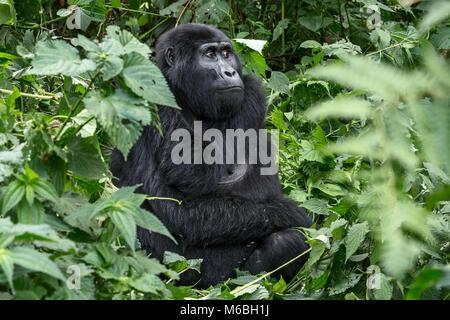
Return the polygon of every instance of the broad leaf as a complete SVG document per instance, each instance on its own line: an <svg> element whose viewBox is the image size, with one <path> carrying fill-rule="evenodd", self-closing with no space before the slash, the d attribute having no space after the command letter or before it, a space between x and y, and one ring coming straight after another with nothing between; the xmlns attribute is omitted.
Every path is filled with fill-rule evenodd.
<svg viewBox="0 0 450 320"><path fill-rule="evenodd" d="M33 249L26 247L15 247L10 250L12 259L13 259L14 263L31 270L45 273L51 276L61 280L65 280L65 278L59 269L56 264L43 254Z"/></svg>
<svg viewBox="0 0 450 320"><path fill-rule="evenodd" d="M51 40L44 42L40 42L37 44L35 56L32 61L33 68L29 73L41 75L53 75L60 74L70 76L76 76L88 71L92 71L96 69L96 64L92 61L88 59L80 59L78 52L78 50L63 40Z"/></svg>

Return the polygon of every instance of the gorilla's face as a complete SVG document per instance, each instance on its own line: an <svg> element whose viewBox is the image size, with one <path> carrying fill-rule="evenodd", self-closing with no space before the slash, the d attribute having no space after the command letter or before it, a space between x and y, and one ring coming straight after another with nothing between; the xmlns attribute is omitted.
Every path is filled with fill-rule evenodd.
<svg viewBox="0 0 450 320"><path fill-rule="evenodd" d="M197 60L199 72L204 74L204 79L207 81L205 85L209 86L209 91L216 97L218 103L222 105L235 105L241 103L244 95L244 85L240 76L238 60L233 50L232 44L229 42L211 42L199 46L197 53Z"/></svg>
<svg viewBox="0 0 450 320"><path fill-rule="evenodd" d="M242 77L242 67L229 38L219 30L210 26L195 24L184 24L164 34L157 43L157 55L158 65L165 76L181 108L190 111L197 117L201 119L210 119L214 120L227 118L233 116L242 106L245 94L245 87Z"/></svg>

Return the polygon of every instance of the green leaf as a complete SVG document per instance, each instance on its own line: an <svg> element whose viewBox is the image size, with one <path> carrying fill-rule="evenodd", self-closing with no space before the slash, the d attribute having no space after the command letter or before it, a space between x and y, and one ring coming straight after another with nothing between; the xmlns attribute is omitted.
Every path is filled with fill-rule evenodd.
<svg viewBox="0 0 450 320"><path fill-rule="evenodd" d="M350 273L352 274L341 276L338 281L334 286L330 288L329 293L330 295L334 295L342 293L349 289L353 287L358 283L362 276L362 274Z"/></svg>
<svg viewBox="0 0 450 320"><path fill-rule="evenodd" d="M7 24L11 22L15 22L16 18L16 12L14 6L14 2L11 0L0 0L0 25L5 24Z"/></svg>
<svg viewBox="0 0 450 320"><path fill-rule="evenodd" d="M366 235L369 231L368 222L365 222L361 223L353 224L348 231L345 239L346 249L346 262L349 258L349 257L353 255L359 247L364 240Z"/></svg>
<svg viewBox="0 0 450 320"><path fill-rule="evenodd" d="M96 69L96 64L92 61L88 59L80 59L77 49L73 47L63 40L50 40L45 42L38 42L35 55L31 63L33 68L29 73L41 75L53 75L60 74L70 76L76 76L88 71L92 71Z"/></svg>
<svg viewBox="0 0 450 320"><path fill-rule="evenodd" d="M313 16L302 16L304 17L299 17L298 22L306 28L314 32L316 32L322 28L323 28L333 23L333 19L329 17Z"/></svg>
<svg viewBox="0 0 450 320"><path fill-rule="evenodd" d="M331 100L309 109L304 113L309 119L314 120L320 120L328 118L332 118L355 119L353 118L365 119L371 116L372 112L370 104L367 100L363 100L358 98L350 97L343 98L338 98Z"/></svg>
<svg viewBox="0 0 450 320"><path fill-rule="evenodd" d="M14 264L13 260L11 256L11 252L9 250L0 248L0 267L5 275L10 287L14 290L12 279L13 274Z"/></svg>
<svg viewBox="0 0 450 320"><path fill-rule="evenodd" d="M449 269L447 264L447 271L442 270L434 268L428 268L420 271L415 277L413 282L405 296L405 300L418 300L421 296L424 291L429 289L435 286L443 278L445 272L447 272L447 276L448 278Z"/></svg>
<svg viewBox="0 0 450 320"><path fill-rule="evenodd" d="M122 59L116 56L108 56L104 62L102 68L103 76L103 80L106 81L118 75L122 70L124 64Z"/></svg>
<svg viewBox="0 0 450 320"><path fill-rule="evenodd" d="M315 198L307 200L301 204L301 206L310 211L316 214L321 215L327 216L329 215L329 211L327 202L321 199L318 199Z"/></svg>
<svg viewBox="0 0 450 320"><path fill-rule="evenodd" d="M289 83L289 79L288 78L284 73L277 71L272 71L270 80L269 81L268 86L274 90L283 93L290 95Z"/></svg>
<svg viewBox="0 0 450 320"><path fill-rule="evenodd" d="M40 179L35 180L32 185L35 192L44 198L53 202L58 202L59 198L59 197L53 185L49 182L43 179L39 178Z"/></svg>
<svg viewBox="0 0 450 320"><path fill-rule="evenodd" d="M146 102L130 95L121 90L117 90L112 94L105 97L96 91L89 93L85 100L86 109L93 114L106 131L110 137L115 146L121 151L125 158L131 148L135 143L139 137L142 131L144 125L150 124L151 120L151 114L149 110L143 107Z"/></svg>
<svg viewBox="0 0 450 320"><path fill-rule="evenodd" d="M13 259L14 263L31 270L41 272L49 275L53 277L64 281L65 278L59 269L56 264L43 254L33 249L26 247L15 247L10 250L11 254L11 258Z"/></svg>
<svg viewBox="0 0 450 320"><path fill-rule="evenodd" d="M74 117L72 119L73 123L73 127L77 128L79 126L83 124L85 125L81 128L81 129L78 134L82 137L84 138L88 137L93 136L95 132L97 127L97 123L95 119L95 118L91 120L87 123L85 124L86 121L93 116L87 109L84 109Z"/></svg>
<svg viewBox="0 0 450 320"><path fill-rule="evenodd" d="M129 285L137 290L142 292L149 293L158 294L158 292L164 292L168 291L163 281L157 276L153 274L143 273L143 274L136 278L134 278L129 281Z"/></svg>
<svg viewBox="0 0 450 320"><path fill-rule="evenodd" d="M378 278L379 284L379 288L372 288L371 292L376 300L390 300L392 296L393 291L393 287L390 281L390 280L385 274L381 273L377 273L371 276L376 277L380 277Z"/></svg>
<svg viewBox="0 0 450 320"><path fill-rule="evenodd" d="M313 49L316 48L320 48L322 47L321 44L316 41L312 40L306 40L300 44L300 48L309 48Z"/></svg>
<svg viewBox="0 0 450 320"><path fill-rule="evenodd" d="M73 136L67 141L68 151L68 169L72 171L76 175L80 176L87 179L100 179L107 176L107 168L101 157L98 144L97 138L95 137L82 138L78 136Z"/></svg>
<svg viewBox="0 0 450 320"><path fill-rule="evenodd" d="M262 51L265 46L267 43L267 41L263 40L243 39L232 39L236 42L244 44L244 45L253 50L257 52L261 55L262 55Z"/></svg>
<svg viewBox="0 0 450 320"><path fill-rule="evenodd" d="M272 41L276 41L284 32L284 30L288 28L289 24L289 19L282 19L284 20L280 20L275 28L274 28Z"/></svg>
<svg viewBox="0 0 450 320"><path fill-rule="evenodd" d="M120 210L114 209L108 209L107 214L111 219L115 226L117 227L127 243L133 251L135 250L136 234L136 224L134 220L132 215L127 212L124 212Z"/></svg>
<svg viewBox="0 0 450 320"><path fill-rule="evenodd" d="M121 74L126 84L133 92L149 101L157 104L179 108L172 93L167 84L166 80L159 69L147 59L141 55L136 53L132 53L125 56L124 63L124 67Z"/></svg>
<svg viewBox="0 0 450 320"><path fill-rule="evenodd" d="M17 180L16 180L11 183L8 186L3 194L2 215L6 214L8 211L18 204L25 194L25 185L21 182Z"/></svg>
<svg viewBox="0 0 450 320"><path fill-rule="evenodd" d="M107 32L107 35L104 42L109 39L112 39L118 41L122 45L124 54L128 54L133 53L137 53L141 55L146 58L148 57L151 52L150 48L145 44L138 41L130 32L126 30L122 30L117 26L110 25L106 28Z"/></svg>
<svg viewBox="0 0 450 320"><path fill-rule="evenodd" d="M310 141L306 140L302 140L300 144L301 146L299 161L314 161L323 163L324 161L324 156L322 152L318 150L317 149Z"/></svg>
<svg viewBox="0 0 450 320"><path fill-rule="evenodd" d="M152 213L146 210L140 208L136 208L133 213L137 224L142 227L152 232L159 233L166 236L176 243L178 242L175 239L170 233L163 223Z"/></svg>
<svg viewBox="0 0 450 320"><path fill-rule="evenodd" d="M43 222L44 216L45 214L43 206L37 201L31 204L23 198L17 208L17 218L20 223L29 224L39 224Z"/></svg>

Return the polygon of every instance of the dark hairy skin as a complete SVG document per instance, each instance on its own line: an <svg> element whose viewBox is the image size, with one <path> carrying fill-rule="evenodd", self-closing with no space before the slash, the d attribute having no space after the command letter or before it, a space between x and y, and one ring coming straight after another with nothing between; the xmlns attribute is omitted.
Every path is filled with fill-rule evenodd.
<svg viewBox="0 0 450 320"><path fill-rule="evenodd" d="M256 164L173 164L170 153L177 142L169 139L174 130L183 128L193 133L193 120L202 120L202 131L213 128L225 133L225 129L263 129L266 110L265 94L261 82L254 77L242 74L242 67L233 49L230 39L215 27L198 24L184 24L167 32L159 39L156 47L157 63L182 110L161 106L159 110L163 136L153 126L147 126L125 161L120 152L115 149L111 161L111 170L116 178L114 182L118 187L143 184L137 191L155 197L171 197L182 201L181 205L171 200L154 200L144 202L143 207L154 213L165 225L178 241L178 245L164 236L138 227L138 236L144 249L153 256L161 260L166 250L179 253L187 258L202 258L201 274L191 271L182 274L179 284L193 284L197 282L199 287L206 287L235 276L234 269L247 270L254 274L272 270L308 249L303 236L295 227L309 227L313 224L303 208L299 208L295 202L282 196L278 174L262 175L260 170L263 165L259 160ZM277 272L286 280L292 279L307 259L307 254Z"/></svg>

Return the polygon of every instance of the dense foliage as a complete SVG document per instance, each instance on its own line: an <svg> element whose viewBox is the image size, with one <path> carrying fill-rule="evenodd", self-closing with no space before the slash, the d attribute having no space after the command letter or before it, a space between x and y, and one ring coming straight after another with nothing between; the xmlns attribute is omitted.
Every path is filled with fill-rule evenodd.
<svg viewBox="0 0 450 320"><path fill-rule="evenodd" d="M232 299L448 299L450 282L449 252L450 244L450 72L447 56L450 48L450 5L448 1L306 0L302 1L172 0L0 0L0 299L181 299L185 298ZM163 263L145 255L136 238L136 225L171 236L157 218L139 207L150 196L134 194L134 188L114 188L108 168L109 155L115 146L126 155L146 124L158 125L157 104L178 108L172 94L153 61L152 48L158 35L177 24L191 21L216 25L235 40L234 44L247 72L263 78L269 101L268 127L280 131L279 155L280 175L284 193L297 201L313 216L317 228L303 230L311 247L309 261L290 284L269 275L254 276L238 271L238 276L207 290L176 286L178 275L191 267L198 270L201 260L187 260L168 251Z"/></svg>

